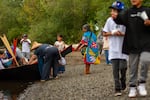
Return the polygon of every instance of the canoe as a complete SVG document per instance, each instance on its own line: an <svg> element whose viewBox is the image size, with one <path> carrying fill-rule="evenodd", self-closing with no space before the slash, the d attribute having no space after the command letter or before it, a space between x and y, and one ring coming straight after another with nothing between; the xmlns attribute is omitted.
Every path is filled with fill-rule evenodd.
<svg viewBox="0 0 150 100"><path fill-rule="evenodd" d="M38 67L38 65L36 64L32 64L34 65L26 65L13 68L5 69L0 70L0 81L6 81L4 80L8 81L6 80L11 81L31 81L40 80L40 73ZM61 55L64 57L68 54L72 52L72 45L70 45L70 46L65 49L65 50L61 52Z"/></svg>
<svg viewBox="0 0 150 100"><path fill-rule="evenodd" d="M5 69L0 70L0 81L8 80L11 81L31 81L40 80L40 74L38 69L38 65L36 64L32 64L34 65L25 65L18 67L13 68Z"/></svg>

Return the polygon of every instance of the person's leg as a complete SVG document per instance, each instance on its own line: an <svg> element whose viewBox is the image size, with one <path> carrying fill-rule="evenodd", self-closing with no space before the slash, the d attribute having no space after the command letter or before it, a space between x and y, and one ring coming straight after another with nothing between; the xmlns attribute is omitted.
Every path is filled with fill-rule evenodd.
<svg viewBox="0 0 150 100"><path fill-rule="evenodd" d="M52 61L52 59L48 59L46 58L44 62L42 73L41 80L48 80L49 78L50 72L50 68Z"/></svg>
<svg viewBox="0 0 150 100"><path fill-rule="evenodd" d="M58 68L58 71L61 75L61 73L65 72L65 66L64 65L60 65Z"/></svg>
<svg viewBox="0 0 150 100"><path fill-rule="evenodd" d="M53 61L53 51L49 48L45 50L44 60L44 64L42 70L41 80L49 80L49 79L51 68Z"/></svg>
<svg viewBox="0 0 150 100"><path fill-rule="evenodd" d="M56 78L58 73L58 64L59 66L57 58L55 56L53 59L53 66L52 64L53 68L53 77Z"/></svg>
<svg viewBox="0 0 150 100"><path fill-rule="evenodd" d="M90 74L90 64L85 64L85 74Z"/></svg>
<svg viewBox="0 0 150 100"><path fill-rule="evenodd" d="M56 78L57 78L58 70L59 63L58 60L60 60L61 57L60 56L58 49L56 47L52 47L51 50L53 53L52 57L53 55L53 77Z"/></svg>
<svg viewBox="0 0 150 100"><path fill-rule="evenodd" d="M121 75L121 79L120 77L121 83L121 90L125 90L126 88L126 77L127 65L127 61L124 59L120 59L119 62L119 67Z"/></svg>
<svg viewBox="0 0 150 100"><path fill-rule="evenodd" d="M65 70L65 65L63 65L62 67L62 71L64 74Z"/></svg>
<svg viewBox="0 0 150 100"><path fill-rule="evenodd" d="M149 61L150 57L150 53L148 52L142 52L140 56L140 63L141 67L140 71L139 84L138 88L140 96L141 95L142 96L146 96L147 95L146 84L145 85L146 81L148 72L148 68L150 64L150 59Z"/></svg>
<svg viewBox="0 0 150 100"><path fill-rule="evenodd" d="M137 78L138 72L139 58L139 54L130 54L129 57L129 75L130 73L129 86L132 87L136 87L137 85Z"/></svg>
<svg viewBox="0 0 150 100"><path fill-rule="evenodd" d="M139 54L129 54L129 76L130 74L129 85L130 86L129 95L127 96L132 97L136 97L137 93L136 89L137 83L138 70L139 60Z"/></svg>
<svg viewBox="0 0 150 100"><path fill-rule="evenodd" d="M102 50L103 46L104 45L99 45L100 47L99 46L100 55L101 55L103 48Z"/></svg>
<svg viewBox="0 0 150 100"><path fill-rule="evenodd" d="M109 54L109 51L108 50L104 50L106 62L106 64L109 64L110 62L108 58Z"/></svg>
<svg viewBox="0 0 150 100"><path fill-rule="evenodd" d="M141 66L140 73L139 83L146 83L147 76L148 72L148 68L150 65L150 52L142 52L140 56L140 62Z"/></svg>
<svg viewBox="0 0 150 100"><path fill-rule="evenodd" d="M141 64L140 75L139 79L139 83L146 83L147 76L148 72L148 66L150 65L142 63Z"/></svg>
<svg viewBox="0 0 150 100"><path fill-rule="evenodd" d="M40 74L42 77L42 73L44 62L45 61L41 58L38 58L38 66Z"/></svg>
<svg viewBox="0 0 150 100"><path fill-rule="evenodd" d="M119 96L119 95L116 95L117 93L121 93L121 85L120 85L120 79L119 79L119 60L118 59L113 59L111 61L112 62L112 68L113 68L113 77L114 77L114 83L115 83L115 96ZM120 95L122 95L120 94Z"/></svg>
<svg viewBox="0 0 150 100"><path fill-rule="evenodd" d="M140 95L142 96L146 96L147 94L146 85L145 87L146 83L147 76L148 70L148 64L142 63L141 61L141 68L140 73L139 84L138 88L137 88Z"/></svg>

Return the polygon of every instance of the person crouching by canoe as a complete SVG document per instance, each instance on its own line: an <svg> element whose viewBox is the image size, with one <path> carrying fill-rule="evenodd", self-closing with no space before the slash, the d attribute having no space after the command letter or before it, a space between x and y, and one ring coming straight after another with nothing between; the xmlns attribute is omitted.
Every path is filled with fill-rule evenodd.
<svg viewBox="0 0 150 100"><path fill-rule="evenodd" d="M5 54L4 51L5 50L0 50L0 69L3 69L11 67L13 58L7 59Z"/></svg>
<svg viewBox="0 0 150 100"><path fill-rule="evenodd" d="M53 69L53 77L54 79L58 77L57 75L58 69L58 61L61 57L60 58L59 52L57 48L51 45L47 44L42 44L35 41L34 43L33 41L33 44L31 48L31 50L35 50L33 55L31 57L29 61L29 64L33 64L37 62L38 62L39 69L41 76L41 81L44 81L49 80L50 73L51 71L51 66Z"/></svg>

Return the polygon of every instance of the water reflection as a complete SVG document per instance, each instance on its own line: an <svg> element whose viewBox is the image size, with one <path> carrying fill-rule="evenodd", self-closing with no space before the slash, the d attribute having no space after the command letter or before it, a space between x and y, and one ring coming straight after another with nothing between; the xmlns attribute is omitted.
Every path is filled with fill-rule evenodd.
<svg viewBox="0 0 150 100"><path fill-rule="evenodd" d="M0 80L0 100L16 100L18 95L24 91L29 85L33 84L33 82L27 82L23 81L25 82L21 81L3 81L1 82Z"/></svg>

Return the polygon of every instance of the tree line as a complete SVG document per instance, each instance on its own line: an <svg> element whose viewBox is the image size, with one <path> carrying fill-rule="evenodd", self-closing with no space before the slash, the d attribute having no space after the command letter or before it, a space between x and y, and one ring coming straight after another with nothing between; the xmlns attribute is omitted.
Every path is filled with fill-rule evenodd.
<svg viewBox="0 0 150 100"><path fill-rule="evenodd" d="M93 30L97 33L99 30L95 30L95 26L99 26L99 29L103 26L106 20L110 14L108 7L116 0L0 0L0 34L6 34L9 40L10 41L11 41L15 38L20 38L24 34L28 34L29 38L33 41L34 40L45 43L44 42L53 44L56 39L57 34L62 34L64 37L64 41L68 43L76 43L81 39L82 33L81 28L83 24L88 23L92 26ZM130 0L119 0L124 2L127 9L130 5ZM149 0L144 0L144 4L148 6L150 6Z"/></svg>

